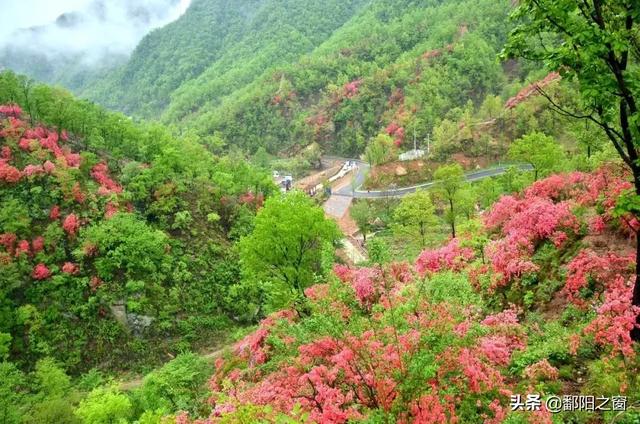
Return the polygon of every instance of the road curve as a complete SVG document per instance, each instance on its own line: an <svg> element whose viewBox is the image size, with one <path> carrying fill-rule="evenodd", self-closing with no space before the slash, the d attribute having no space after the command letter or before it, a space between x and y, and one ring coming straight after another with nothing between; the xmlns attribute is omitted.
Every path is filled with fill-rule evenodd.
<svg viewBox="0 0 640 424"><path fill-rule="evenodd" d="M407 194L412 193L419 189L429 189L438 183L434 181L422 183L414 186L397 188L386 190L360 190L364 182L368 171L370 167L366 162L356 159L344 159L345 161L349 160L357 162L356 176L350 185L337 189L331 193L334 195L358 198L368 198L401 197ZM512 164L508 165L502 165L491 168L469 172L465 174L466 180L470 182L476 181L500 175L504 173L510 168L514 166L521 170L525 171L534 169L530 164Z"/></svg>

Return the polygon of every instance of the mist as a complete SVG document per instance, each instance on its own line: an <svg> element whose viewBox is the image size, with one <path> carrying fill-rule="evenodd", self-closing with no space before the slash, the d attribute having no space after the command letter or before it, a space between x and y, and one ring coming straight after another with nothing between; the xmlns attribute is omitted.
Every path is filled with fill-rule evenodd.
<svg viewBox="0 0 640 424"><path fill-rule="evenodd" d="M155 28L163 26L179 18L190 4L189 0L21 0L0 0L0 50L41 55L45 55L50 60L63 57L80 57L85 64L89 65L107 56L115 56L128 55L145 35Z"/></svg>

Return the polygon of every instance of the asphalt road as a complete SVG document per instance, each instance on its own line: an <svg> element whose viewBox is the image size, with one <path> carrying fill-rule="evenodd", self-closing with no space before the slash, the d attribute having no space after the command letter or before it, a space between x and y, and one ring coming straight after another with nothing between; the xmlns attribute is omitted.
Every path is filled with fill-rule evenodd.
<svg viewBox="0 0 640 424"><path fill-rule="evenodd" d="M352 201L352 197L345 195L340 195L333 193L327 200L322 207L327 215L334 217L338 219L342 218L347 211Z"/></svg>
<svg viewBox="0 0 640 424"><path fill-rule="evenodd" d="M355 178L351 184L333 191L331 195L359 198L371 198L400 197L413 192L419 189L428 189L434 186L438 182L427 182L413 186L407 187L402 187L386 190L361 190L360 188L364 183L369 167L368 163L355 159L343 159L355 161L358 165ZM522 170L531 170L532 166L528 164L513 164L511 165L503 165L487 169L469 172L465 174L467 181L472 182L500 175L506 172L510 167L515 166Z"/></svg>

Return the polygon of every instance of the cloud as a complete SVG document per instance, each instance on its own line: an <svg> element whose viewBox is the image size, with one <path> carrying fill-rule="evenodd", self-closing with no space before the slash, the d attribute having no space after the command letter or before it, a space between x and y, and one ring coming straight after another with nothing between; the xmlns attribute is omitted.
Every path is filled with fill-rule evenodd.
<svg viewBox="0 0 640 424"><path fill-rule="evenodd" d="M27 51L38 54L43 54L51 59L61 56L81 56L85 62L93 62L107 55L116 55L129 54L143 37L151 30L165 25L183 15L191 0L19 0L0 0L0 49L4 47L14 51Z"/></svg>

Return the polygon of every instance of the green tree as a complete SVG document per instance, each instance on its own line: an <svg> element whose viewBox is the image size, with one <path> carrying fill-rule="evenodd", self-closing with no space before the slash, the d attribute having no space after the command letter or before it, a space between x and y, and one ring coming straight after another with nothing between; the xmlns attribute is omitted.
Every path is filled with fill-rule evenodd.
<svg viewBox="0 0 640 424"><path fill-rule="evenodd" d="M60 398L55 397L51 398L46 398L40 402L36 403L31 410L27 421L31 424L49 424L53 423L60 424L76 424L81 423L81 420L75 415L73 406L69 400L65 398Z"/></svg>
<svg viewBox="0 0 640 424"><path fill-rule="evenodd" d="M254 154L251 160L254 165L261 168L268 168L271 162L271 158L265 148L261 146L257 150Z"/></svg>
<svg viewBox="0 0 640 424"><path fill-rule="evenodd" d="M116 292L122 289L126 282L136 280L151 281L162 281L169 265L167 251L168 237L161 231L153 229L133 214L123 213L118 213L110 219L87 228L81 232L81 246L92 245L98 247L99 254L92 259L98 275L102 280L110 284L109 288ZM89 260L85 250L81 248L76 252L76 256L82 259Z"/></svg>
<svg viewBox="0 0 640 424"><path fill-rule="evenodd" d="M254 230L251 235L242 238L240 242L240 257L245 274L255 280L265 282L288 291L288 297L298 298L303 296L304 289L313 283L314 275L321 272L322 253L326 244L335 244L342 236L334 222L325 218L323 210L313 204L312 200L300 191L294 191L287 194L270 197L256 216Z"/></svg>
<svg viewBox="0 0 640 424"><path fill-rule="evenodd" d="M76 415L81 419L84 424L126 424L131 415L132 409L132 404L129 398L112 387L100 387L91 391L87 397L81 401L75 412Z"/></svg>
<svg viewBox="0 0 640 424"><path fill-rule="evenodd" d="M428 192L424 190L419 190L403 197L399 205L394 212L394 228L397 232L407 234L419 241L421 247L426 246L426 237L429 232L433 230L438 224L432 199Z"/></svg>
<svg viewBox="0 0 640 424"><path fill-rule="evenodd" d="M203 387L212 371L206 361L200 356L190 353L185 353L179 355L162 367L148 374L144 379L143 385L140 389L145 409L156 411L161 410L167 413L178 411L185 411L196 412L197 407L202 399Z"/></svg>
<svg viewBox="0 0 640 424"><path fill-rule="evenodd" d="M19 388L25 384L24 376L12 362L0 362L0 423L5 424L16 424L22 422L21 417L20 407L23 396Z"/></svg>
<svg viewBox="0 0 640 424"><path fill-rule="evenodd" d="M8 357L10 352L11 346L12 338L11 334L7 333L0 332L0 361L5 361Z"/></svg>
<svg viewBox="0 0 640 424"><path fill-rule="evenodd" d="M374 237L369 239L366 244L366 247L370 262L376 264L384 264L390 261L391 259L390 249L387 243L382 239L378 237Z"/></svg>
<svg viewBox="0 0 640 424"><path fill-rule="evenodd" d="M456 226L457 218L463 211L462 205L467 203L463 197L465 193L469 193L468 186L463 169L457 162L456 164L444 165L438 168L434 173L434 178L435 182L434 189L434 194L446 204L444 216L445 221L450 225L452 237L456 238Z"/></svg>
<svg viewBox="0 0 640 424"><path fill-rule="evenodd" d="M504 102L499 96L489 95L485 97L485 98L480 107L479 112L480 118L487 121L498 118L502 114L504 110Z"/></svg>
<svg viewBox="0 0 640 424"><path fill-rule="evenodd" d="M375 217L372 209L367 201L363 199L355 202L350 208L350 216L355 222L363 236L365 243L367 239L367 233L369 233L372 228Z"/></svg>
<svg viewBox="0 0 640 424"><path fill-rule="evenodd" d="M601 150L608 140L606 140L606 136L593 122L586 120L576 121L572 128L572 132L577 142L583 147L584 147L587 159L590 159L593 154Z"/></svg>
<svg viewBox="0 0 640 424"><path fill-rule="evenodd" d="M632 172L635 196L640 196L640 86L637 82L640 60L638 35L640 15L640 4L635 0L594 0L590 2L574 0L521 0L512 15L518 24L509 37L503 56L508 57L522 57L544 62L549 69L560 72L564 78L578 82L580 107L567 108L560 105L550 96L542 92L560 114L590 121L602 129L622 159ZM633 306L640 306L640 237L636 236L636 276L632 299ZM630 332L633 339L640 342L640 328L636 327ZM629 212L640 218L640 208L633 207ZM637 206L640 202L630 202Z"/></svg>
<svg viewBox="0 0 640 424"><path fill-rule="evenodd" d="M302 151L302 156L305 161L311 166L318 169L322 167L321 159L322 155L322 151L320 145L317 143L313 143L308 146Z"/></svg>
<svg viewBox="0 0 640 424"><path fill-rule="evenodd" d="M70 400L71 388L71 381L69 377L61 367L51 358L45 358L37 361L34 375L35 381L38 392L34 397L34 403L29 412L29 417L28 422L36 424L46 424L50 423L71 424L81 422L74 413L73 407Z"/></svg>
<svg viewBox="0 0 640 424"><path fill-rule="evenodd" d="M394 144L393 140L388 134L378 134L369 144L365 150L365 157L367 161L371 166L383 164L384 163L396 159L397 149Z"/></svg>
<svg viewBox="0 0 640 424"><path fill-rule="evenodd" d="M71 386L70 378L60 366L51 358L45 358L38 361L36 365L35 375L40 394L44 397L55 398L53 397L61 398L67 394Z"/></svg>
<svg viewBox="0 0 640 424"><path fill-rule="evenodd" d="M477 183L474 184L475 197L477 198L479 203L482 208L487 208L497 201L500 197L503 192L499 183L497 179L493 178L486 178Z"/></svg>
<svg viewBox="0 0 640 424"><path fill-rule="evenodd" d="M533 168L535 181L541 176L546 176L555 171L560 171L564 165L565 155L560 145L551 137L539 132L534 132L524 136L513 143L510 147L508 153L510 158L516 161L530 164Z"/></svg>
<svg viewBox="0 0 640 424"><path fill-rule="evenodd" d="M448 119L444 119L433 129L433 144L432 148L434 156L439 159L443 159L448 156L451 152L460 150L460 144L459 129L456 123Z"/></svg>

